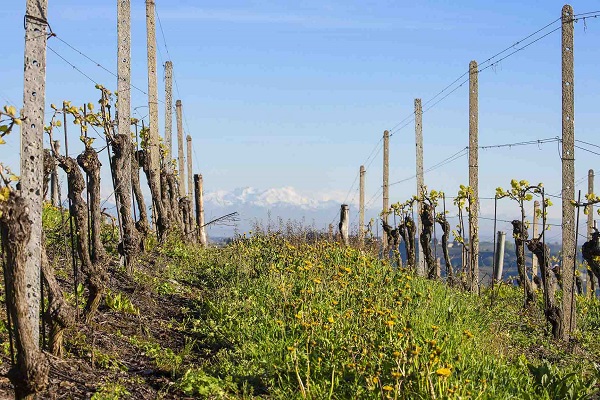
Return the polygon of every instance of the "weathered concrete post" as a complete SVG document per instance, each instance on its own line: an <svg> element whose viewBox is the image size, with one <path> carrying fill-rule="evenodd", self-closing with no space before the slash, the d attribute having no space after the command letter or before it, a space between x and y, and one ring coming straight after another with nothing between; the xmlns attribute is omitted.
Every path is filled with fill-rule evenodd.
<svg viewBox="0 0 600 400"><path fill-rule="evenodd" d="M173 157L172 146L172 99L173 65L171 61L166 61L165 64L165 141L167 148L167 154L165 158L165 162L169 163Z"/></svg>
<svg viewBox="0 0 600 400"><path fill-rule="evenodd" d="M389 207L389 131L384 131L383 144L383 209L384 215L381 217L386 224L388 222L388 218L387 214ZM387 243L387 234L383 230L382 237L382 247L384 255L387 257L388 244Z"/></svg>
<svg viewBox="0 0 600 400"><path fill-rule="evenodd" d="M569 4L562 7L562 256L561 270L563 283L562 322L563 332L562 339L568 341L571 333L576 327L576 317L572 315L575 311L573 264L575 260L575 208L571 203L575 198L574 131L574 34L573 9Z"/></svg>
<svg viewBox="0 0 600 400"><path fill-rule="evenodd" d="M176 112L177 128L178 150L178 167L179 187L180 197L184 197L186 194L185 182L186 184L185 175L184 141L183 123L182 116L182 105L181 100L176 100Z"/></svg>
<svg viewBox="0 0 600 400"><path fill-rule="evenodd" d="M502 278L503 267L505 247L505 240L506 236L505 232L499 231L497 233L496 249L496 253L495 257L496 257L494 264L496 268L494 278L496 281L500 281Z"/></svg>
<svg viewBox="0 0 600 400"><path fill-rule="evenodd" d="M56 162L52 169L51 178L51 204L56 207L60 206L59 196L60 188L58 176L58 170ZM54 142L54 147L58 153L60 150L60 143L57 139Z"/></svg>
<svg viewBox="0 0 600 400"><path fill-rule="evenodd" d="M161 199L160 160L158 122L158 97L156 67L157 63L156 56L156 37L155 14L155 0L146 0L147 51L148 65L148 99L150 123L149 128L148 153L149 158L148 165L150 180L150 187L153 200L153 207L156 211L157 222L156 226L161 240L164 239L164 235L168 229L169 222L165 215L165 211Z"/></svg>
<svg viewBox="0 0 600 400"><path fill-rule="evenodd" d="M534 203L534 209L532 229L533 231L533 238L537 238L539 233L538 230L538 225L539 219L538 215L540 207L540 203L536 200ZM532 253L532 278L538 275L538 261L536 256ZM534 285L536 284L532 281L532 284ZM544 228L542 226L542 231Z"/></svg>
<svg viewBox="0 0 600 400"><path fill-rule="evenodd" d="M334 237L333 230L333 224L330 223L328 227L328 240L331 241L332 241Z"/></svg>
<svg viewBox="0 0 600 400"><path fill-rule="evenodd" d="M415 99L414 103L415 121L415 132L416 156L417 196L421 196L424 185L423 168L423 144L422 121L422 108L421 99ZM425 276L425 260L422 246L419 239L417 240L418 258L416 269L419 276ZM423 202L419 200L417 203L417 231L420 238L422 229L421 213L422 211Z"/></svg>
<svg viewBox="0 0 600 400"><path fill-rule="evenodd" d="M360 167L359 187L359 216L358 239L358 244L361 249L364 245L364 238L365 234L364 227L365 198L365 168L363 164Z"/></svg>
<svg viewBox="0 0 600 400"><path fill-rule="evenodd" d="M117 103L118 125L118 133L113 144L115 174L113 183L118 183L115 192L123 233L123 253L128 271L132 277L133 272L134 256L139 245L135 223L132 214L132 160L133 144L131 138L131 112L130 108L131 96L131 19L130 0L117 0L118 56L117 54L118 76L117 92L119 97ZM134 169L138 170L137 164Z"/></svg>
<svg viewBox="0 0 600 400"><path fill-rule="evenodd" d="M469 185L472 190L472 195L471 204L469 212L469 227L470 269L471 275L470 280L471 290L477 293L479 281L479 248L478 225L479 202L478 189L478 65L476 61L471 61L469 65Z"/></svg>
<svg viewBox="0 0 600 400"><path fill-rule="evenodd" d="M195 174L194 177L195 197L196 219L198 240L203 247L207 247L207 239L204 226L205 222L204 217L203 189L203 178L201 174Z"/></svg>
<svg viewBox="0 0 600 400"><path fill-rule="evenodd" d="M186 139L187 143L187 154L188 182L187 187L188 185L188 198L191 200L193 197L193 183L192 178L193 180L192 158L192 139L190 135L187 135Z"/></svg>
<svg viewBox="0 0 600 400"><path fill-rule="evenodd" d="M35 347L38 347L39 337L40 274L42 238L43 163L44 110L45 102L45 96L47 25L47 0L27 0L26 6L25 31L23 114L28 119L21 126L21 157L20 174L21 196L28 208L28 216L32 224L30 237L26 247L27 257L24 274L27 284L25 291L28 310L28 322L23 322L22 326L29 330Z"/></svg>
<svg viewBox="0 0 600 400"><path fill-rule="evenodd" d="M594 280L594 274L590 272L589 266L586 275L586 296L589 298L594 297L596 286ZM590 205L588 210L587 219L587 240L591 240L591 234L593 233L594 221L594 206ZM594 170L590 169L588 172L588 194L594 193Z"/></svg>
<svg viewBox="0 0 600 400"><path fill-rule="evenodd" d="M349 243L349 238L348 234L349 230L349 207L346 203L341 205L340 216L339 231L343 242L346 247Z"/></svg>

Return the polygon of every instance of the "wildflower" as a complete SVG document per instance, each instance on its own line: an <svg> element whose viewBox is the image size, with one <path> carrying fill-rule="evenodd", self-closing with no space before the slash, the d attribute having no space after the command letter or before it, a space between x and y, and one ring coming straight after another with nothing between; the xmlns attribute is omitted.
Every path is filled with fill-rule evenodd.
<svg viewBox="0 0 600 400"><path fill-rule="evenodd" d="M440 368L436 370L436 374L441 377L449 377L451 374L451 370L448 368Z"/></svg>
<svg viewBox="0 0 600 400"><path fill-rule="evenodd" d="M338 301L334 300L332 302L333 305L337 305L340 303Z"/></svg>
<svg viewBox="0 0 600 400"><path fill-rule="evenodd" d="M399 372L393 371L391 373L392 377L397 378L401 377L403 375Z"/></svg>
<svg viewBox="0 0 600 400"><path fill-rule="evenodd" d="M393 387L388 385L386 385L381 388L385 391L392 391L393 389Z"/></svg>
<svg viewBox="0 0 600 400"><path fill-rule="evenodd" d="M321 284L322 283L321 279L317 278L315 278L314 277L313 282L317 284Z"/></svg>
<svg viewBox="0 0 600 400"><path fill-rule="evenodd" d="M372 382L376 384L376 383L380 382L379 381L378 377L373 377L372 380Z"/></svg>
<svg viewBox="0 0 600 400"><path fill-rule="evenodd" d="M395 325L395 322L392 320L388 320L386 323L386 325L389 327L393 327L391 326Z"/></svg>
<svg viewBox="0 0 600 400"><path fill-rule="evenodd" d="M466 337L470 339L471 337L472 339L474 335L468 330L464 330L463 333Z"/></svg>
<svg viewBox="0 0 600 400"><path fill-rule="evenodd" d="M334 318L330 316L330 317L327 318L328 322L333 324L335 322Z"/></svg>
<svg viewBox="0 0 600 400"><path fill-rule="evenodd" d="M287 350L291 352L295 350L295 347L291 346L289 346L288 345Z"/></svg>

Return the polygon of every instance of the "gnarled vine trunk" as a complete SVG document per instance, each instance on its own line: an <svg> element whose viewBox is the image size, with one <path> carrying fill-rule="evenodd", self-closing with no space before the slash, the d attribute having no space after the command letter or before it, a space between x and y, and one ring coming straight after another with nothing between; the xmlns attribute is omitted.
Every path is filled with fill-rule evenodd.
<svg viewBox="0 0 600 400"><path fill-rule="evenodd" d="M145 150L141 150L137 152L140 164L146 176L150 189L152 200L152 206L156 216L155 227L161 242L165 240L169 225L168 221L165 217L165 212L162 201L161 188L156 186L154 181L151 178L149 160ZM158 182L160 184L160 176Z"/></svg>
<svg viewBox="0 0 600 400"><path fill-rule="evenodd" d="M133 274L135 263L136 255L139 248L139 237L136 231L131 209L132 201L131 186L133 171L131 154L133 150L133 145L128 135L124 134L118 134L111 137L111 141L113 154L113 174L116 188L115 193L118 200L120 217L123 233L122 241L119 246L121 253L124 257L128 273Z"/></svg>
<svg viewBox="0 0 600 400"><path fill-rule="evenodd" d="M46 199L48 192L49 184L55 165L55 160L51 153L49 149L44 149L43 154L43 175L44 173L43 182L43 199Z"/></svg>
<svg viewBox="0 0 600 400"><path fill-rule="evenodd" d="M432 254L431 243L432 230L434 225L434 216L432 207L428 204L424 202L422 205L420 217L421 217L421 222L423 226L419 239L422 247L425 260L427 267L427 273L428 279L437 279L437 264L435 259Z"/></svg>
<svg viewBox="0 0 600 400"><path fill-rule="evenodd" d="M415 244L416 226L411 216L407 215L404 218L404 222L397 228L404 241L407 257L407 268L412 271L416 271L416 259Z"/></svg>
<svg viewBox="0 0 600 400"><path fill-rule="evenodd" d="M49 365L39 348L28 317L28 309L27 288L29 284L26 274L26 268L27 256L26 245L31 235L32 223L28 216L28 209L23 198L19 196L16 192L12 192L5 201L0 202L0 234L2 238L2 249L6 259L5 281L7 290L7 310L13 323L16 354L16 363L9 371L8 376L15 389L15 399L34 399L34 394L46 388L48 379Z"/></svg>
<svg viewBox="0 0 600 400"><path fill-rule="evenodd" d="M391 226L384 221L382 221L382 226L387 235L388 243L388 248L392 248L396 262L398 268L402 268L402 259L400 255L399 249L400 237L400 229L398 228L393 229Z"/></svg>
<svg viewBox="0 0 600 400"><path fill-rule="evenodd" d="M532 284L526 272L525 248L525 244L528 238L528 232L521 221L517 220L512 220L513 230L513 236L515 240L516 255L520 284L524 287L525 295L525 307L534 300L534 293Z"/></svg>
<svg viewBox="0 0 600 400"><path fill-rule="evenodd" d="M91 257L93 263L101 263L107 257L101 239L101 225L102 219L100 205L101 201L100 190L100 169L102 165L99 160L98 155L93 148L86 146L86 150L77 157L77 161L79 165L85 172L88 178L87 190L89 197L90 204L91 240Z"/></svg>
<svg viewBox="0 0 600 400"><path fill-rule="evenodd" d="M139 173L144 158L143 151L132 151L131 156L132 157L131 162L132 167L131 172L132 187L138 208L139 214L139 219L135 224L136 228L142 237L142 239L146 237L149 231L148 215L143 194L141 187ZM140 241L140 247L143 251L143 240Z"/></svg>
<svg viewBox="0 0 600 400"><path fill-rule="evenodd" d="M73 158L56 155L59 162L59 166L64 170L67 175L68 187L68 196L71 201L71 205L70 212L74 219L76 231L78 233L77 248L77 253L81 263L81 269L85 276L85 282L88 289L88 297L84 312L86 316L86 320L90 320L98 306L104 289L104 282L106 281L104 269L95 265L92 261L89 250L88 229L88 212L86 204L81 195L86 186L81 172L77 163Z"/></svg>
<svg viewBox="0 0 600 400"><path fill-rule="evenodd" d="M191 201L186 197L182 197L179 201L179 207L181 211L183 217L184 225L184 235L186 239L191 242L194 238L193 236L194 232L193 225L194 224L193 220L193 216L191 210Z"/></svg>
<svg viewBox="0 0 600 400"><path fill-rule="evenodd" d="M550 268L549 263L549 259L550 253L549 248L537 239L528 241L527 247L536 257L541 271L541 275L544 293L544 313L549 323L551 324L553 337L557 339L561 338L563 333L562 316L562 310L557 304L555 296L555 286L552 277L554 274Z"/></svg>
<svg viewBox="0 0 600 400"><path fill-rule="evenodd" d="M451 232L451 228L449 223L444 215L438 215L437 220L441 227L443 232L441 240L443 253L446 267L447 282L452 286L454 278L453 275L453 268L450 257L448 247L448 239Z"/></svg>
<svg viewBox="0 0 600 400"><path fill-rule="evenodd" d="M177 184L177 180L174 173L170 172L167 176L168 191L169 199L171 204L172 216L173 220L178 228L183 232L183 218L178 205L179 190Z"/></svg>
<svg viewBox="0 0 600 400"><path fill-rule="evenodd" d="M49 336L49 346L52 354L59 357L63 357L63 340L64 330L74 324L75 318L75 310L65 301L62 290L55 277L54 272L49 264L45 247L44 247L41 254L42 258L42 271L44 279L48 287L48 302L47 309L44 313L43 318L50 327Z"/></svg>
<svg viewBox="0 0 600 400"><path fill-rule="evenodd" d="M584 259L587 263L591 271L596 277L599 283L600 281L600 232L594 228L594 232L592 232L591 238L582 245L582 255ZM588 275L588 279L592 279L593 284L593 277ZM592 283L592 288L594 287Z"/></svg>
<svg viewBox="0 0 600 400"><path fill-rule="evenodd" d="M171 208L171 203L169 194L168 179L168 173L163 166L160 170L161 195L161 200L162 204L166 217L169 221L173 221L173 212Z"/></svg>

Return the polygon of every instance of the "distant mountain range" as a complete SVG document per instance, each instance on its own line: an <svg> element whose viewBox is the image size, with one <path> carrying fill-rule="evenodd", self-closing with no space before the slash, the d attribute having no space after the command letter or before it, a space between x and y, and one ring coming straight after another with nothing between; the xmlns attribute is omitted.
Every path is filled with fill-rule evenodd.
<svg viewBox="0 0 600 400"><path fill-rule="evenodd" d="M205 217L207 222L222 215L232 212L238 212L240 220L237 225L237 231L241 233L252 229L255 223L275 225L284 224L291 220L319 229L326 229L327 225L333 221L335 226L339 221L339 210L343 199L338 200L326 195L319 195L312 197L301 194L291 186L278 188L260 189L251 187L237 188L231 191L220 190L206 193L204 197L205 201ZM216 226L210 228L209 235L211 231L220 236L231 236L235 229L229 226L225 227ZM351 210L351 221L357 222L358 204L350 204ZM376 215L377 211L373 207L368 214Z"/></svg>

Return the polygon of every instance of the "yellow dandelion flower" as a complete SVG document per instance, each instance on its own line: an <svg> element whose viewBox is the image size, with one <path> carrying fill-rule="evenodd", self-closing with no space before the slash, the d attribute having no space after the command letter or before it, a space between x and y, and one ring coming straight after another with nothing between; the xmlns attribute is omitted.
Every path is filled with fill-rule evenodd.
<svg viewBox="0 0 600 400"><path fill-rule="evenodd" d="M391 373L392 377L397 378L401 377L403 375L399 372L393 371Z"/></svg>
<svg viewBox="0 0 600 400"><path fill-rule="evenodd" d="M373 377L372 380L372 382L376 384L376 383L380 382L379 381L378 377Z"/></svg>
<svg viewBox="0 0 600 400"><path fill-rule="evenodd" d="M441 377L449 377L451 374L451 370L448 368L440 368L436 370L436 374Z"/></svg>
<svg viewBox="0 0 600 400"><path fill-rule="evenodd" d="M335 322L334 318L330 316L330 317L327 318L328 322L333 324Z"/></svg>
<svg viewBox="0 0 600 400"><path fill-rule="evenodd" d="M288 345L287 350L291 352L295 350L295 347L291 346L289 346Z"/></svg>
<svg viewBox="0 0 600 400"><path fill-rule="evenodd" d="M463 333L466 337L470 339L471 337L472 339L474 335L468 330L464 330Z"/></svg>
<svg viewBox="0 0 600 400"><path fill-rule="evenodd" d="M391 326L395 325L395 322L392 320L388 320L386 323L386 325L389 327L393 327Z"/></svg>
<svg viewBox="0 0 600 400"><path fill-rule="evenodd" d="M392 386L386 385L381 388L385 391L392 391L394 390Z"/></svg>
<svg viewBox="0 0 600 400"><path fill-rule="evenodd" d="M400 357L401 355L402 354L398 351L394 351L393 353L394 357Z"/></svg>

